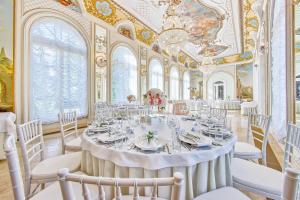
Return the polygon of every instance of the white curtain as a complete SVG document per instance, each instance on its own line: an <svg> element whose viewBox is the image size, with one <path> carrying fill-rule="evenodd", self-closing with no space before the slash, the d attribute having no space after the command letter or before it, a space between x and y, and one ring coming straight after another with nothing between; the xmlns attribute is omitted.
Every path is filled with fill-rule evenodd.
<svg viewBox="0 0 300 200"><path fill-rule="evenodd" d="M137 88L138 83L137 76L137 61L135 56L132 51L128 48L124 46L119 46L113 51L112 56L112 103L115 104L122 104L127 103L127 96L130 95L134 95L136 98L138 93Z"/></svg>
<svg viewBox="0 0 300 200"><path fill-rule="evenodd" d="M272 107L271 112L272 110L272 121L271 126L272 132L276 135L281 138L286 135L286 128L287 112L286 105L287 107L286 96L286 48L285 44L286 39L285 28L285 1L281 0L276 0L274 10L274 16L272 28L271 51L272 57L271 76L272 80L271 84L272 100L271 98Z"/></svg>
<svg viewBox="0 0 300 200"><path fill-rule="evenodd" d="M85 41L78 31L74 27L62 20L48 17L40 19L33 24L30 30L30 119L41 119L45 123L50 123L58 121L58 113L70 110L77 110L79 117L84 117L88 114L87 62L87 49Z"/></svg>
<svg viewBox="0 0 300 200"><path fill-rule="evenodd" d="M170 99L173 100L178 100L179 98L179 73L176 67L172 67L170 71Z"/></svg>
<svg viewBox="0 0 300 200"><path fill-rule="evenodd" d="M156 59L152 59L149 66L149 74L150 84L150 88L157 88L163 91L163 79L164 81L163 74L163 67L160 62Z"/></svg>
<svg viewBox="0 0 300 200"><path fill-rule="evenodd" d="M190 75L189 71L187 71L184 73L183 80L183 96L184 100L190 100Z"/></svg>

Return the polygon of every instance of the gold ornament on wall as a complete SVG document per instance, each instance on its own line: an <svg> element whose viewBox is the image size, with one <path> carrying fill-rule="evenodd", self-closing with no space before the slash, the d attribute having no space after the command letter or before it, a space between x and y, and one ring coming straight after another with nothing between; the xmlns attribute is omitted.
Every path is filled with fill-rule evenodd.
<svg viewBox="0 0 300 200"><path fill-rule="evenodd" d="M112 25L115 25L119 20L116 14L116 8L112 3L107 0L85 0L84 2L87 12L95 16Z"/></svg>
<svg viewBox="0 0 300 200"><path fill-rule="evenodd" d="M153 32L154 31L149 30L149 29L144 28L142 29L137 29L136 33L137 37L137 39L143 42L148 45L150 45L154 42L155 36Z"/></svg>

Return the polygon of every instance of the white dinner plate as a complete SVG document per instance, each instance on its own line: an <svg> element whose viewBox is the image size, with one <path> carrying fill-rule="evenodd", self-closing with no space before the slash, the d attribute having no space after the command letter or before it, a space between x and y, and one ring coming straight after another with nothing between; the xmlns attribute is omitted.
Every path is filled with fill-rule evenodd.
<svg viewBox="0 0 300 200"><path fill-rule="evenodd" d="M144 136L140 137L139 137L134 141L135 146L144 151L156 151L164 146L168 143L168 141L160 138L153 138L149 144L148 141L146 137Z"/></svg>
<svg viewBox="0 0 300 200"><path fill-rule="evenodd" d="M111 135L107 133L103 134L102 134L97 137L97 141L101 142L102 143L110 143L124 139L128 138L127 137L127 136L123 134L121 135L116 134L112 135Z"/></svg>
<svg viewBox="0 0 300 200"><path fill-rule="evenodd" d="M178 138L180 141L193 145L191 146L200 147L211 146L212 144L212 139L208 137L201 135L197 135L197 139L190 136L188 136L193 134L188 134L190 135L179 135Z"/></svg>
<svg viewBox="0 0 300 200"><path fill-rule="evenodd" d="M105 126L105 127L89 128L90 133L91 132L97 132L104 133L109 131L109 127Z"/></svg>

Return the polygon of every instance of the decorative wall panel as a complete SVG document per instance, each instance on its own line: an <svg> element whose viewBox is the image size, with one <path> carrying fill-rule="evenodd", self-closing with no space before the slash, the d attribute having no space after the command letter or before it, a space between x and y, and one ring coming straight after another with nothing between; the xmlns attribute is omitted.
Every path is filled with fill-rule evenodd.
<svg viewBox="0 0 300 200"><path fill-rule="evenodd" d="M107 69L108 71L107 58L107 30L101 26L95 25L95 58L96 82L96 89L95 94L96 98L96 102L104 102L108 99L106 98L107 92Z"/></svg>

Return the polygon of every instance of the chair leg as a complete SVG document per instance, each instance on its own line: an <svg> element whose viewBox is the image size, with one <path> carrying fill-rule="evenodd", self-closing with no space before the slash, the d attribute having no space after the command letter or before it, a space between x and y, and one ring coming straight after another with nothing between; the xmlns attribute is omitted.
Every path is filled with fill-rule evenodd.
<svg viewBox="0 0 300 200"><path fill-rule="evenodd" d="M26 177L28 178L25 178L25 191L26 199L29 199L31 194L30 195L31 187L31 181L30 177Z"/></svg>
<svg viewBox="0 0 300 200"><path fill-rule="evenodd" d="M45 183L42 183L41 186L41 190L44 190L45 188Z"/></svg>

